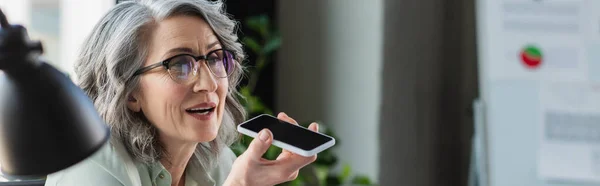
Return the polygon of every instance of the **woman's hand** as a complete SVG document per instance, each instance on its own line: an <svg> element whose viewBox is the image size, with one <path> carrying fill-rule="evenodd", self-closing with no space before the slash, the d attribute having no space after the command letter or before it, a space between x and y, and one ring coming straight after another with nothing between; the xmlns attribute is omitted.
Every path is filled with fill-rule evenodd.
<svg viewBox="0 0 600 186"><path fill-rule="evenodd" d="M315 161L318 156L305 157L298 155L284 149L281 154L274 160L267 160L262 158L262 156L270 146L273 140L273 134L267 129L263 129L258 135L250 144L247 150L236 159L233 164L232 169L227 179L224 184L226 186L269 186L293 180L298 176L299 169ZM297 122L282 112L278 114L277 118L297 125ZM316 123L312 123L308 128L318 133L318 126Z"/></svg>

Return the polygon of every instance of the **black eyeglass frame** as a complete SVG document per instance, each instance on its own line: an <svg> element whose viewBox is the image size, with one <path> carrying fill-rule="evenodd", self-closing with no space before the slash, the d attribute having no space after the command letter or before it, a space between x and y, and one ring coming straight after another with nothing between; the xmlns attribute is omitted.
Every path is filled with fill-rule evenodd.
<svg viewBox="0 0 600 186"><path fill-rule="evenodd" d="M232 60L234 60L232 64L235 65L235 63L236 57L234 52L230 50L222 48L223 49L219 49L213 50L209 52L205 55L195 56L194 55L185 53L186 54L179 54L168 58L160 62L144 67L141 68L135 71L132 77L132 78L136 76L140 75L160 66L164 67L168 72L169 70L169 63L170 63L172 59L183 56L188 56L192 57L195 61L196 62L203 60L204 62L207 66L212 75L219 78L225 78L231 75L235 69L228 71L226 76L222 77L217 76L209 66L208 61L208 56L219 51L225 51L222 53L224 53L223 57L225 58L227 57L225 53L225 52L229 52L232 56ZM220 59L223 60L225 59ZM224 67L227 68L229 67Z"/></svg>

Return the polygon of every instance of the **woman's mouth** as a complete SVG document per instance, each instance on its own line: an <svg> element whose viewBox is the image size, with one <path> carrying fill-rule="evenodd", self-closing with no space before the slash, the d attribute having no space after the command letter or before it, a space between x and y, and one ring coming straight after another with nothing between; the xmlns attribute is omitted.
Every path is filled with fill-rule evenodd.
<svg viewBox="0 0 600 186"><path fill-rule="evenodd" d="M210 120L212 116L216 109L216 104L211 102L212 103L206 103L200 104L190 108L189 108L184 111L193 117L199 120Z"/></svg>
<svg viewBox="0 0 600 186"><path fill-rule="evenodd" d="M192 114L207 115L214 111L215 107L209 107L205 108L198 108L186 109L186 112Z"/></svg>

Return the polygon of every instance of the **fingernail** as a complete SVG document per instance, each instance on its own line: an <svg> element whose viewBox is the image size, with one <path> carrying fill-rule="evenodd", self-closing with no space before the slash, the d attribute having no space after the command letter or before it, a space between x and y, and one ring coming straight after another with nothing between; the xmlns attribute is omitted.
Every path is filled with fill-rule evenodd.
<svg viewBox="0 0 600 186"><path fill-rule="evenodd" d="M259 138L260 140L266 142L269 138L270 134L271 133L266 130L268 129L263 129L259 134Z"/></svg>
<svg viewBox="0 0 600 186"><path fill-rule="evenodd" d="M284 112L282 112L280 113L284 115L282 116L287 116L285 117L289 116Z"/></svg>

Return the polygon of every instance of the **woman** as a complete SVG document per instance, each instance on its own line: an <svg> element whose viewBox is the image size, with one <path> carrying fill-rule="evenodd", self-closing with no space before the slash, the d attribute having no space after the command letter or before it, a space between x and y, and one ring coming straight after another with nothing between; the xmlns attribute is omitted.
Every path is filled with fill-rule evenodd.
<svg viewBox="0 0 600 186"><path fill-rule="evenodd" d="M198 0L148 0L144 1L127 1L116 6L102 18L84 44L75 68L79 85L93 101L99 113L111 128L112 138L110 143L93 156L63 171L49 175L46 185L223 185L272 185L295 179L299 169L314 161L317 157L303 157L284 150L276 160L270 161L260 158L272 143L272 134L267 130L261 131L245 153L236 158L228 146L232 144L238 135L235 130L236 124L242 122L245 116L243 109L235 98L236 90L242 71L240 63L245 57L235 32L235 22L226 16L221 2ZM280 112L278 118L294 123L293 119ZM317 126L315 122L309 128L317 132Z"/></svg>

